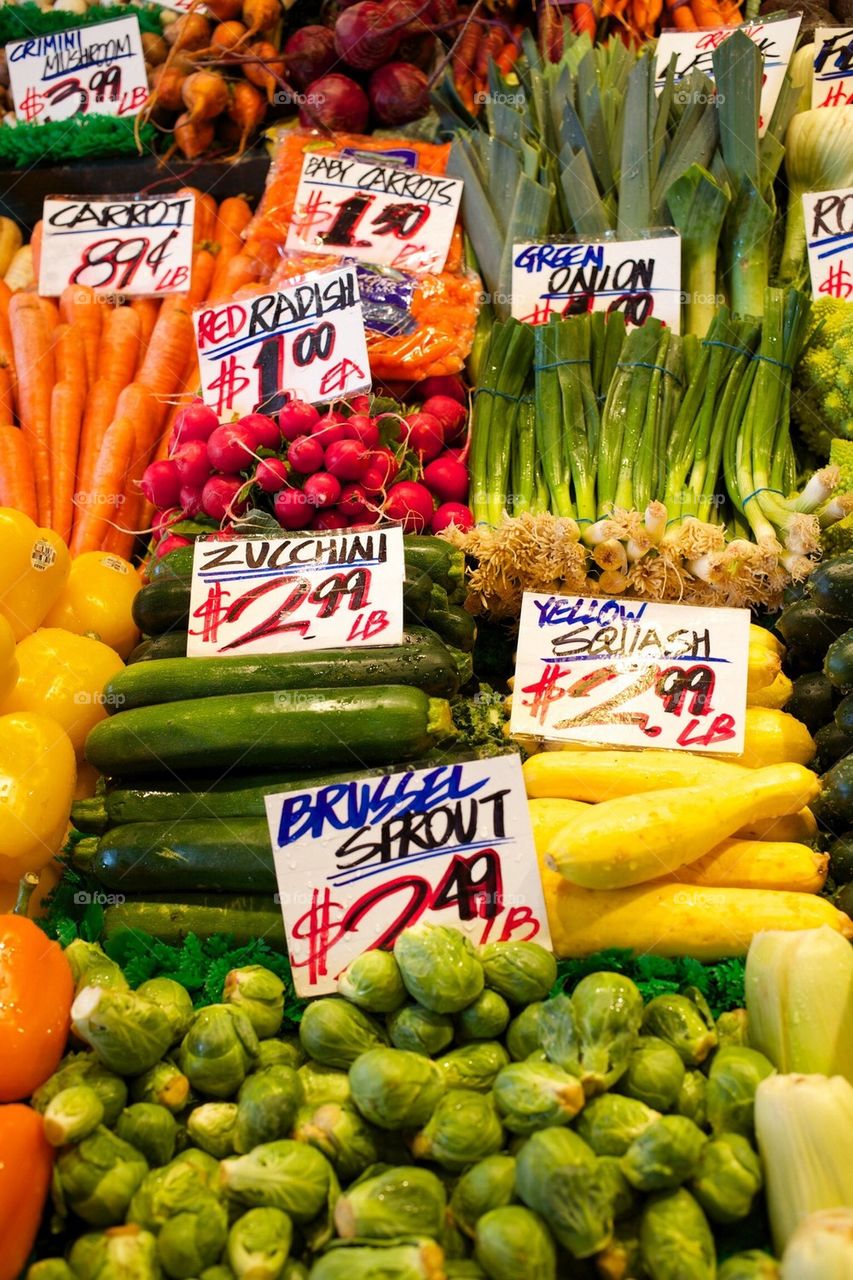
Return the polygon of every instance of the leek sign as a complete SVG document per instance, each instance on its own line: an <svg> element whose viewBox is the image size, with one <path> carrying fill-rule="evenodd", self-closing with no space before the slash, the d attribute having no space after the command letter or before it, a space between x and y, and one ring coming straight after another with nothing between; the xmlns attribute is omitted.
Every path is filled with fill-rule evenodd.
<svg viewBox="0 0 853 1280"><path fill-rule="evenodd" d="M362 952L379 947L390 948L401 931L421 921L457 927L475 945L508 940L551 944L519 756L512 755L406 771L265 797L265 802L290 960L297 994L304 997L334 992L338 975Z"/></svg>
<svg viewBox="0 0 853 1280"><path fill-rule="evenodd" d="M848 300L853 296L853 188L836 191L806 194L802 195L812 291L815 297L824 296Z"/></svg>
<svg viewBox="0 0 853 1280"><path fill-rule="evenodd" d="M750 614L748 610L694 607L609 598L582 598L524 593L511 716L511 734L623 747L648 747L734 753L743 752Z"/></svg>
<svg viewBox="0 0 853 1280"><path fill-rule="evenodd" d="M817 27L814 38L814 63L811 108L852 105L853 101L853 27Z"/></svg>

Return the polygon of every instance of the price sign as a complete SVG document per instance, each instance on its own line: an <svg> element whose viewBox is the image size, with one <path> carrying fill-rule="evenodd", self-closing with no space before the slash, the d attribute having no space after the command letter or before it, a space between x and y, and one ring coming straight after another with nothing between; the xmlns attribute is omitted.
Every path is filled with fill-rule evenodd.
<svg viewBox="0 0 853 1280"><path fill-rule="evenodd" d="M676 333L680 333L681 285L681 238L672 231L661 231L639 240L566 241L559 243L522 243L513 245L512 286L512 317L533 324L546 323L551 315L569 316L594 311L622 311L628 323L638 325L653 315L668 325Z"/></svg>
<svg viewBox="0 0 853 1280"><path fill-rule="evenodd" d="M853 27L819 27L815 29L814 44L814 68L811 104L812 108L851 105L853 101Z"/></svg>
<svg viewBox="0 0 853 1280"><path fill-rule="evenodd" d="M513 755L390 774L366 780L265 797L266 807L290 959L298 996L314 996L335 990L337 977L362 951L391 947L400 932L420 921L453 926L466 934L475 945L511 939L550 945L546 913L519 758Z"/></svg>
<svg viewBox="0 0 853 1280"><path fill-rule="evenodd" d="M355 267L338 270L306 274L284 290L196 311L194 315L203 400L223 419L251 412L277 412L290 397L314 403L332 401L370 388L371 382L363 320Z"/></svg>
<svg viewBox="0 0 853 1280"><path fill-rule="evenodd" d="M178 196L155 199L79 197L47 197L43 207L43 241L38 288L41 296L58 296L68 284L88 285L100 293L134 295L163 295L189 288L193 246L194 197Z"/></svg>
<svg viewBox="0 0 853 1280"><path fill-rule="evenodd" d="M697 31L664 30L658 38L656 52L656 91L661 92L671 59L676 56L676 79L681 79L695 69L713 79L713 52L736 31L741 31L756 44L763 56L763 76L761 92L759 133L763 136L774 110L796 42L802 15L797 14L792 17L781 17L748 22L735 26L701 29Z"/></svg>
<svg viewBox="0 0 853 1280"><path fill-rule="evenodd" d="M16 115L18 119L30 123L63 121L79 115L137 116L147 103L149 92L138 21L135 15L8 43L5 48Z"/></svg>
<svg viewBox="0 0 853 1280"><path fill-rule="evenodd" d="M441 272L448 253L462 193L462 180L342 155L309 152L305 154L286 242L286 249L341 256L416 273Z"/></svg>
<svg viewBox="0 0 853 1280"><path fill-rule="evenodd" d="M713 752L739 753L743 750L750 616L748 610L692 607L620 599L549 596L526 593L523 598L511 721L512 734L626 747L680 748Z"/></svg>
<svg viewBox="0 0 853 1280"><path fill-rule="evenodd" d="M401 644L403 633L403 546L401 526L335 534L300 533L278 539L199 540L195 542L187 649L187 657L229 656Z"/></svg>
<svg viewBox="0 0 853 1280"><path fill-rule="evenodd" d="M813 294L848 300L853 296L853 188L829 192L809 193L802 196L806 229L809 266Z"/></svg>

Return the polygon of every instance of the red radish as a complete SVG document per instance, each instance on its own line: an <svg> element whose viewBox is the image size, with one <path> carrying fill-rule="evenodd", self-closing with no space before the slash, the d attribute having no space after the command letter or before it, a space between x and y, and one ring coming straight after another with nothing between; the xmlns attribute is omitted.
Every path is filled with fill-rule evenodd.
<svg viewBox="0 0 853 1280"><path fill-rule="evenodd" d="M468 506L457 502L448 502L441 505L433 515L430 527L433 534L439 534L454 524L460 531L466 531L474 527L474 521L472 513Z"/></svg>
<svg viewBox="0 0 853 1280"><path fill-rule="evenodd" d="M441 503L463 503L468 495L470 479L468 470L462 463L446 454L442 454L424 467L423 478L424 482Z"/></svg>
<svg viewBox="0 0 853 1280"><path fill-rule="evenodd" d="M213 468L208 451L208 444L200 440L191 440L177 448L173 460L181 484L185 486L194 486L200 488L209 476Z"/></svg>
<svg viewBox="0 0 853 1280"><path fill-rule="evenodd" d="M171 527L183 518L183 512L177 505L170 509L155 512L152 521L152 532L155 539L160 540L168 535Z"/></svg>
<svg viewBox="0 0 853 1280"><path fill-rule="evenodd" d="M369 464L361 480L364 487L370 491L375 492L383 490L397 475L399 468L396 457L389 449L381 448L376 450L371 454Z"/></svg>
<svg viewBox="0 0 853 1280"><path fill-rule="evenodd" d="M343 481L355 481L361 477L367 467L370 455L363 445L356 439L345 439L330 444L325 451L325 465L330 474Z"/></svg>
<svg viewBox="0 0 853 1280"><path fill-rule="evenodd" d="M323 531L333 531L346 528L348 524L347 516L342 513L340 507L335 508L329 508L317 511L312 521L311 528Z"/></svg>
<svg viewBox="0 0 853 1280"><path fill-rule="evenodd" d="M283 488L287 482L289 471L288 464L279 457L265 458L259 463L254 475L254 480L264 493L274 493Z"/></svg>
<svg viewBox="0 0 853 1280"><path fill-rule="evenodd" d="M369 414L370 408L370 397L366 394L358 394L349 401L350 407L354 414Z"/></svg>
<svg viewBox="0 0 853 1280"><path fill-rule="evenodd" d="M170 534L163 538L158 544L156 550L156 555L158 558L169 554L183 547L192 546L192 540L180 535Z"/></svg>
<svg viewBox="0 0 853 1280"><path fill-rule="evenodd" d="M349 484L342 489L340 501L337 510L342 511L351 521L363 521L376 514L369 504L368 495L360 484Z"/></svg>
<svg viewBox="0 0 853 1280"><path fill-rule="evenodd" d="M343 425L347 424L349 420L348 415L335 410L329 409L323 416L323 421L329 424L337 423Z"/></svg>
<svg viewBox="0 0 853 1280"><path fill-rule="evenodd" d="M194 124L211 120L222 113L228 104L229 94L227 81L218 72L209 70L200 70L186 77L182 86L182 96L184 104L188 109L188 120Z"/></svg>
<svg viewBox="0 0 853 1280"><path fill-rule="evenodd" d="M313 81L306 88L304 101L300 106L299 121L302 126L309 128L321 126L334 131L363 133L370 113L370 104L366 94L355 81L346 76L334 73Z"/></svg>
<svg viewBox="0 0 853 1280"><path fill-rule="evenodd" d="M194 517L203 514L202 486L194 486L186 485L181 488L180 495L180 504L184 514L188 517Z"/></svg>
<svg viewBox="0 0 853 1280"><path fill-rule="evenodd" d="M247 509L247 499L237 502L237 496L245 482L238 476L228 475L217 475L210 478L204 486L202 493L202 503L205 514L218 521L241 514Z"/></svg>
<svg viewBox="0 0 853 1280"><path fill-rule="evenodd" d="M383 507L384 513L390 520L402 522L405 533L422 533L433 518L434 504L432 496L424 485L411 481L401 481L391 487Z"/></svg>
<svg viewBox="0 0 853 1280"><path fill-rule="evenodd" d="M303 490L309 501L317 507L328 507L336 505L340 499L341 491L340 482L332 475L324 471L319 471L309 476L304 483Z"/></svg>
<svg viewBox="0 0 853 1280"><path fill-rule="evenodd" d="M324 466L324 452L322 444L316 437L303 436L291 443L287 452L287 460L291 467L301 474L309 475L318 471Z"/></svg>
<svg viewBox="0 0 853 1280"><path fill-rule="evenodd" d="M245 430L253 441L254 449L263 448L278 449L281 444L281 432L275 421L267 415L254 413L242 416L235 425Z"/></svg>
<svg viewBox="0 0 853 1280"><path fill-rule="evenodd" d="M348 426L345 421L340 420L338 415L325 415L318 420L311 432L311 436L320 443L324 449L334 443L350 437Z"/></svg>
<svg viewBox="0 0 853 1280"><path fill-rule="evenodd" d="M317 25L308 25L297 30L290 35L284 46L283 53L289 80L303 91L311 82L325 75L332 70L338 59L335 47L334 34L329 28Z"/></svg>
<svg viewBox="0 0 853 1280"><path fill-rule="evenodd" d="M443 450L445 442L443 430L440 421L427 413L415 413L408 416L404 421L407 446L423 460L432 460Z"/></svg>
<svg viewBox="0 0 853 1280"><path fill-rule="evenodd" d="M139 485L146 500L161 511L173 508L179 503L181 480L175 460L158 460L147 466Z"/></svg>
<svg viewBox="0 0 853 1280"><path fill-rule="evenodd" d="M397 61L380 65L371 76L368 88L369 102L375 116L383 125L396 126L411 122L424 116L429 108L429 81L427 75L419 68L410 63Z"/></svg>
<svg viewBox="0 0 853 1280"><path fill-rule="evenodd" d="M466 407L454 398L444 395L434 395L423 402L422 411L437 418L444 430L445 438L449 443L463 435L466 427L467 415Z"/></svg>
<svg viewBox="0 0 853 1280"><path fill-rule="evenodd" d="M458 400L460 404L467 406L467 394L462 380L457 375L437 375L425 379L416 386L415 392L423 400L439 395L446 396Z"/></svg>
<svg viewBox="0 0 853 1280"><path fill-rule="evenodd" d="M283 528L290 530L296 530L305 529L311 520L312 508L307 496L300 490L293 488L286 488L281 490L276 494L273 502L275 514Z"/></svg>
<svg viewBox="0 0 853 1280"><path fill-rule="evenodd" d="M319 419L320 415L314 406L302 401L289 401L280 411L278 415L279 430L286 441L292 441L301 436L309 434Z"/></svg>
<svg viewBox="0 0 853 1280"><path fill-rule="evenodd" d="M354 413L347 422L347 426L353 437L368 449L372 449L379 445L379 429L375 421L367 413Z"/></svg>
<svg viewBox="0 0 853 1280"><path fill-rule="evenodd" d="M226 473L241 471L248 466L254 452L254 439L251 431L240 422L220 426L212 434L207 443L207 453L212 467Z"/></svg>
<svg viewBox="0 0 853 1280"><path fill-rule="evenodd" d="M175 443L182 444L192 440L207 440L219 424L217 414L201 400L197 399L177 413L173 428L173 438Z"/></svg>
<svg viewBox="0 0 853 1280"><path fill-rule="evenodd" d="M335 24L334 37L335 48L340 58L356 70L372 70L388 62L393 56L400 42L401 31L394 28L395 17L386 8L372 0L360 0L339 14Z"/></svg>

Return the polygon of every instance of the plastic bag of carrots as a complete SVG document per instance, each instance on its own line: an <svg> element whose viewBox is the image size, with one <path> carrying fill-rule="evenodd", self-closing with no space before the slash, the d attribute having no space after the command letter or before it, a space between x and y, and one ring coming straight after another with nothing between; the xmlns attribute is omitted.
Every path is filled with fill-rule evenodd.
<svg viewBox="0 0 853 1280"><path fill-rule="evenodd" d="M443 271L410 277L411 300L408 306L408 322L400 332L385 332L367 327L367 340L372 376L385 382L408 382L461 371L472 344L481 294L481 280L464 265L461 229L457 224ZM293 211L304 155L307 150L353 151L409 157L420 170L436 174L445 173L450 147L406 139L380 139L343 133L329 139L311 131L291 130L279 134L265 191L258 210L247 230L247 242L257 245L274 244L281 255L268 286L278 289L306 271L329 269L335 260L327 255L285 253L284 246Z"/></svg>

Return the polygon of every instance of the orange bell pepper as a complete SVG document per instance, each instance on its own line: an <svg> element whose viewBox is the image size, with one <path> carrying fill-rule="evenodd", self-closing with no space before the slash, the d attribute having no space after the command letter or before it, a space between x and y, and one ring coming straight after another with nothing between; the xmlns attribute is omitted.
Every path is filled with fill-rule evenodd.
<svg viewBox="0 0 853 1280"><path fill-rule="evenodd" d="M26 1265L39 1228L51 1181L54 1152L44 1135L43 1117L27 1105L11 1104L0 1107L0 1249L0 1280L17 1280Z"/></svg>

